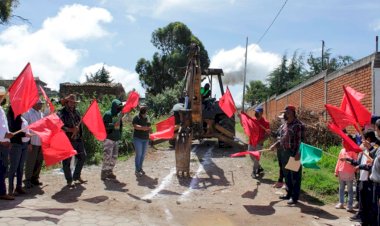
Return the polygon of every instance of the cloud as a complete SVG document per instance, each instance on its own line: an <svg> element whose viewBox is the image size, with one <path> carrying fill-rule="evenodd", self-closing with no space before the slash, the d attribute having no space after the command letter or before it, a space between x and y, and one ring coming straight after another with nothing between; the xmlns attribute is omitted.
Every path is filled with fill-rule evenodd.
<svg viewBox="0 0 380 226"><path fill-rule="evenodd" d="M50 88L57 89L60 82L64 81L76 81L77 75L73 74L69 74L69 70L75 70L80 59L86 54L86 50L69 48L68 43L74 41L85 41L89 39L98 38L108 35L108 32L102 28L101 24L112 22L112 17L109 12L105 9L74 4L62 7L56 16L46 19L40 29L34 32L26 25L16 26L12 26L0 33L0 76L4 78L12 78L17 76L26 64L27 62L31 63L34 74L47 83Z"/></svg>
<svg viewBox="0 0 380 226"><path fill-rule="evenodd" d="M243 91L243 80L245 61L245 47L239 46L229 50L220 50L214 55L211 58L210 68L222 68L224 73L223 80L224 87L228 85L234 99L236 106L241 106ZM281 55L263 51L257 44L251 44L248 46L247 57L247 63L246 84L253 80L260 80L265 82L266 76L274 70L281 62ZM214 79L212 86L213 86L212 92L218 99L221 95L218 82Z"/></svg>
<svg viewBox="0 0 380 226"><path fill-rule="evenodd" d="M376 21L371 24L370 27L374 30L372 31L378 32L376 31L380 31L380 19Z"/></svg>
<svg viewBox="0 0 380 226"><path fill-rule="evenodd" d="M127 15L126 16L129 22L130 21L132 23L134 23L136 20L137 19L133 16L129 14Z"/></svg>
<svg viewBox="0 0 380 226"><path fill-rule="evenodd" d="M215 68L222 68L225 75L223 79L225 85L237 84L238 83L243 83L243 79L245 63L245 48L240 46L235 47L235 48L228 50L223 49L218 51L211 59L210 67ZM255 44L248 45L247 58L247 66L246 79L247 83L252 80L260 80L265 82L266 76L271 72L279 65L281 61L281 57L277 54L272 53L268 52L264 52L259 46Z"/></svg>
<svg viewBox="0 0 380 226"><path fill-rule="evenodd" d="M145 96L145 90L141 85L140 83L138 74L134 72L132 72L126 69L122 68L116 66L106 65L103 63L97 63L83 68L80 78L79 82L85 82L86 80L86 75L91 74L89 73L95 74L98 70L102 68L103 64L106 70L110 72L111 79L122 84L126 92L131 91L129 90L135 89L141 96Z"/></svg>

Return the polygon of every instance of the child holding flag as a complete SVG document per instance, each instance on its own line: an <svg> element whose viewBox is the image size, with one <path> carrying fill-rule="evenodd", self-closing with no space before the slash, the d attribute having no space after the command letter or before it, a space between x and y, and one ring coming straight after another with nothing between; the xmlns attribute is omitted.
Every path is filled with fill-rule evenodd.
<svg viewBox="0 0 380 226"><path fill-rule="evenodd" d="M336 164L335 172L335 176L338 177L339 181L339 203L334 207L338 209L343 209L345 200L344 201L345 192L345 188L347 185L348 195L348 199L347 208L346 208L349 212L353 211L353 182L355 177L355 173L356 169L349 163L344 160L348 158L355 160L357 159L357 154L354 152L347 151L346 148L342 148L339 154L339 156L338 160ZM343 142L343 147L344 145L344 140Z"/></svg>

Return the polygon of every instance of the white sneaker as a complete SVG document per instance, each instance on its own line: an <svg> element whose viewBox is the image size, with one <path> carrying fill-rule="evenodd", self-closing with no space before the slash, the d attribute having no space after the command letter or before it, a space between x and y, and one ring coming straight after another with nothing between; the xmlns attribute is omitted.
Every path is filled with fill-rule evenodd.
<svg viewBox="0 0 380 226"><path fill-rule="evenodd" d="M343 209L344 207L342 203L338 203L335 207L337 209Z"/></svg>
<svg viewBox="0 0 380 226"><path fill-rule="evenodd" d="M353 212L353 207L351 206L347 206L346 210L349 212Z"/></svg>

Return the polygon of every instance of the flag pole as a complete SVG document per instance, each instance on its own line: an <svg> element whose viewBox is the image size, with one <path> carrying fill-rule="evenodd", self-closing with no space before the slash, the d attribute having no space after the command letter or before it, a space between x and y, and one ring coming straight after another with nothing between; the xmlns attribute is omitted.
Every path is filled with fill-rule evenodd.
<svg viewBox="0 0 380 226"><path fill-rule="evenodd" d="M247 53L248 41L248 37L246 37L246 44L245 59L244 75L243 80L243 90L242 105L242 111L244 112L245 95L246 82L246 78L247 64Z"/></svg>

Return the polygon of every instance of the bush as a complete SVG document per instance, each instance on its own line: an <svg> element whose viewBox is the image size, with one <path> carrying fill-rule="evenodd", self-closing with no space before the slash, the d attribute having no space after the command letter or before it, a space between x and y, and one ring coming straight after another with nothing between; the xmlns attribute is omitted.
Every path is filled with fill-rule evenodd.
<svg viewBox="0 0 380 226"><path fill-rule="evenodd" d="M157 116L160 116L168 114L172 109L175 104L178 103L180 95L181 95L181 84L179 83L173 88L167 89L163 91L163 92L156 95L146 94L146 103L149 107L152 112Z"/></svg>

